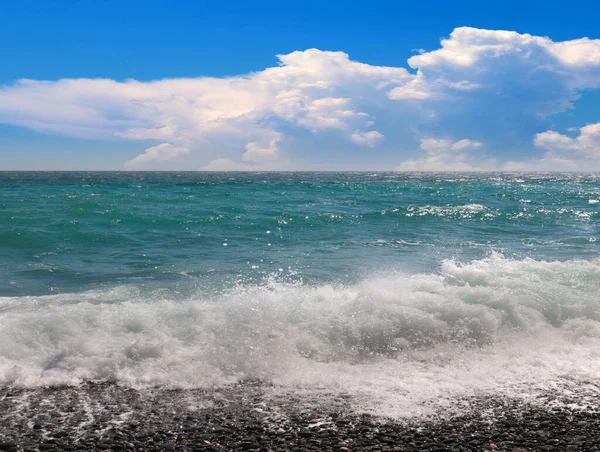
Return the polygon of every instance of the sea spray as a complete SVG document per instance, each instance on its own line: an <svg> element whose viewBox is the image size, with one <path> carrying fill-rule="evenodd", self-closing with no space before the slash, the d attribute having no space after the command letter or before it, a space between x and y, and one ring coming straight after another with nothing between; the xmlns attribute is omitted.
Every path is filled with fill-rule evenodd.
<svg viewBox="0 0 600 452"><path fill-rule="evenodd" d="M600 331L599 205L600 178L597 174L254 173L41 173L0 173L0 382L15 388L111 382L134 388L221 388L240 381L259 380L281 394L310 394L315 397L348 394L359 409L392 416L434 412L463 396L503 394L530 399L567 381L585 382L597 380Z"/></svg>
<svg viewBox="0 0 600 452"><path fill-rule="evenodd" d="M199 293L183 298L171 298L163 291L144 291L127 285L106 290L35 297L10 297L1 299L0 373L4 384L26 386L73 384L86 380L109 380L136 387L154 386L198 388L224 384L255 377L287 387L293 386L350 391L371 403L400 406L405 410L427 403L486 390L517 391L524 386L545 389L560 377L599 378L598 366L594 365L600 354L600 261L575 260L563 262L507 259L497 254L465 264L442 261L439 272L427 274L382 274L348 285L312 285L278 282L275 276L258 285L241 286L211 295Z"/></svg>

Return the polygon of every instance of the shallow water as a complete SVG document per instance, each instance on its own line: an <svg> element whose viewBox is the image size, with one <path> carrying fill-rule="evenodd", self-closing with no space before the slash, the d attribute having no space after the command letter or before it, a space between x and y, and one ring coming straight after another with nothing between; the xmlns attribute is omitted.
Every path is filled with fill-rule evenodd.
<svg viewBox="0 0 600 452"><path fill-rule="evenodd" d="M528 397L568 379L597 380L600 375L600 267L599 252L600 175L588 174L217 173L0 173L0 380L4 385L33 386L108 379L132 386L199 387L228 384L246 378L259 378L300 393L351 393L368 411L395 416L447 405L453 398L492 392Z"/></svg>

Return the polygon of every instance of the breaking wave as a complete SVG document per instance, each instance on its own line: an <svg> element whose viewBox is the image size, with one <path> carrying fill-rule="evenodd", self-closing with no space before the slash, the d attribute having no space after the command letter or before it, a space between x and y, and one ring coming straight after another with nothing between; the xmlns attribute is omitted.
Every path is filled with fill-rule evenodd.
<svg viewBox="0 0 600 452"><path fill-rule="evenodd" d="M140 287L122 286L104 290L47 296L0 298L0 384L22 386L74 384L87 380L109 380L132 386L202 387L226 384L248 378L261 378L281 386L318 391L345 391L364 401L366 407L383 414L394 415L421 412L430 404L448 404L452 397L472 395L481 391L518 391L549 388L562 378L592 379L600 376L600 303L600 260L538 261L530 259L512 260L497 255L463 264L444 260L435 274L379 274L350 285L309 285L269 279L260 285L242 286L216 294L200 293L182 296L171 289L147 291Z"/></svg>

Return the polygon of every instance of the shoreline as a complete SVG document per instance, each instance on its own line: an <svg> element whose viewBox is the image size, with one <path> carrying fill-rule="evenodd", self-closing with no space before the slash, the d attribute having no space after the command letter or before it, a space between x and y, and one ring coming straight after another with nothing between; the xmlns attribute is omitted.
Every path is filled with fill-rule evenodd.
<svg viewBox="0 0 600 452"><path fill-rule="evenodd" d="M352 397L345 395L311 399L291 392L286 396L273 396L268 384L253 381L211 389L132 389L112 383L83 383L79 386L29 389L0 388L0 450L18 451L37 450L116 450L156 451L169 450L253 451L284 450L304 451L313 450L345 451L354 450L377 451L505 451L516 452L540 450L571 451L600 451L600 402L597 385L587 383L589 388L578 391L575 382L568 392L547 392L534 403L502 396L480 396L456 402L464 406L460 413L417 419L387 419L354 411Z"/></svg>

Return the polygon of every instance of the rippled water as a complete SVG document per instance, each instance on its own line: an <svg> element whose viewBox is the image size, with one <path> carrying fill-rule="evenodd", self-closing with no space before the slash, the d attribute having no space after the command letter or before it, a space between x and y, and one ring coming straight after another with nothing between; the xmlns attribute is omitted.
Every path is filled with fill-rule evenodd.
<svg viewBox="0 0 600 452"><path fill-rule="evenodd" d="M110 379L128 384L196 387L233 382L240 378L264 378L288 388L352 392L371 410L392 415L419 411L428 404L445 403L454 395L496 390L527 394L566 378L597 379L600 350L600 266L598 242L600 213L600 175L590 174L470 174L318 173L19 173L0 173L0 382L28 386Z"/></svg>
<svg viewBox="0 0 600 452"><path fill-rule="evenodd" d="M493 249L507 257L552 259L589 258L598 254L597 231L600 214L600 180L597 175L509 174L269 173L0 173L0 275L9 282L0 288L2 295L24 295L77 291L119 284L184 284L211 286L261 280L267 275L281 273L282 277L306 282L341 280L351 281L370 273L392 270L414 271L436 271L442 259L472 260L486 257Z"/></svg>

